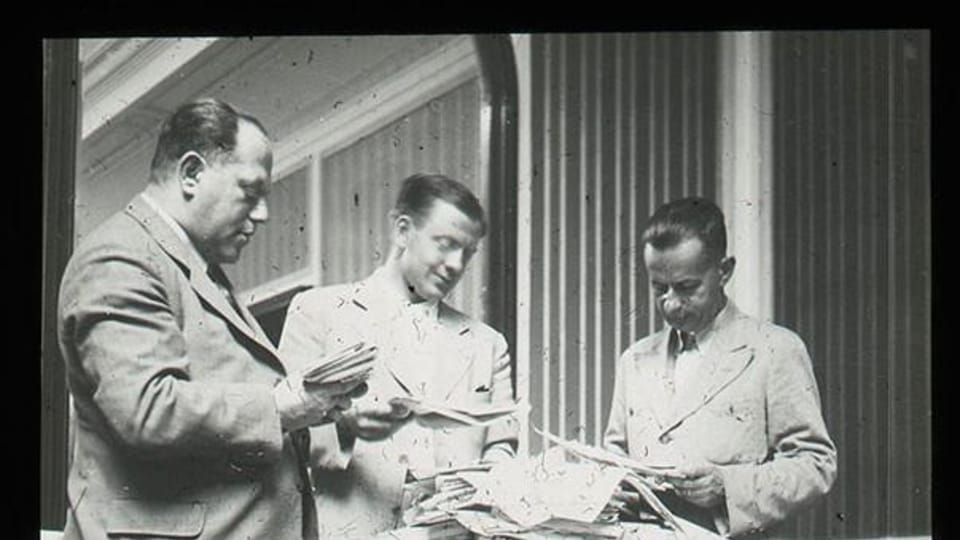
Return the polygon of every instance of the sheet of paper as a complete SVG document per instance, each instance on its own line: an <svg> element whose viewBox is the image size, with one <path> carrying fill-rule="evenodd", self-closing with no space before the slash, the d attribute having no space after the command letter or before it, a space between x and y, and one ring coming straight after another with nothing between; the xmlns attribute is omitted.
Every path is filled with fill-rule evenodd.
<svg viewBox="0 0 960 540"><path fill-rule="evenodd" d="M416 421L422 425L434 429L464 427L484 427L492 424L511 415L522 415L529 411L529 404L525 402L515 403L500 403L496 404L486 403L471 405L441 403L433 402L414 396L398 396L389 400L392 406L406 408L416 417Z"/></svg>
<svg viewBox="0 0 960 540"><path fill-rule="evenodd" d="M645 476L667 478L680 478L683 476L677 473L673 464L650 464L616 454L601 448L587 445L574 441L568 441L546 432L540 430L534 426L531 426L534 431L555 444L573 453L598 462L626 468Z"/></svg>

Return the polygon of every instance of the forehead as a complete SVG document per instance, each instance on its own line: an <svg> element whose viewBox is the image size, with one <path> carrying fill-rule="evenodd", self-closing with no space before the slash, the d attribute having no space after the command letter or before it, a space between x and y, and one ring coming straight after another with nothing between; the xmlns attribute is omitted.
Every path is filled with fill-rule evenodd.
<svg viewBox="0 0 960 540"><path fill-rule="evenodd" d="M272 165L272 146L266 135L254 125L247 121L241 120L238 125L235 148L227 160L229 164L251 167L265 168L267 175Z"/></svg>
<svg viewBox="0 0 960 540"><path fill-rule="evenodd" d="M461 237L469 237L474 241L478 241L482 235L482 225L471 218L462 211L452 204L441 199L435 199L431 205L424 218L420 228L433 234L442 234L455 235Z"/></svg>
<svg viewBox="0 0 960 540"><path fill-rule="evenodd" d="M676 281L688 278L696 278L707 272L713 265L713 261L700 238L692 237L683 240L676 245L662 249L656 249L649 243L644 246L644 261L651 278L666 281Z"/></svg>

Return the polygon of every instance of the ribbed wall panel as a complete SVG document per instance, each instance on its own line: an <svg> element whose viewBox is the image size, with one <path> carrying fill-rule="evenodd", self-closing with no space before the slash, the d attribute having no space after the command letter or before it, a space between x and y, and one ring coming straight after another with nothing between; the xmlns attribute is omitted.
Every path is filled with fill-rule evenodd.
<svg viewBox="0 0 960 540"><path fill-rule="evenodd" d="M309 167L305 165L274 182L268 197L269 219L266 224L260 225L248 245L244 248L243 255L235 264L224 267L238 292L306 268L309 263L308 193Z"/></svg>
<svg viewBox="0 0 960 540"><path fill-rule="evenodd" d="M716 198L718 101L716 34L619 34L533 35L531 39L531 136L532 154L531 263L530 378L531 424L562 436L599 444L609 411L616 360L625 348L661 325L651 308L639 242L640 229L654 208L670 199L693 193ZM542 449L541 439L534 434L530 441L531 453Z"/></svg>
<svg viewBox="0 0 960 540"><path fill-rule="evenodd" d="M922 32L873 32L774 33L774 179L775 319L805 337L820 386L826 420L839 452L839 477L826 502L799 518L791 532L803 538L929 534L931 530L931 372L929 106L929 34Z"/></svg>
<svg viewBox="0 0 960 540"><path fill-rule="evenodd" d="M478 80L474 78L344 148L321 158L321 284L330 284L352 281L365 277L384 261L389 249L389 221L387 215L394 203L402 180L415 172L441 173L458 180L471 188L486 208L488 190L480 170L479 142L480 130L480 90ZM485 251L482 241L462 281L446 301L467 313L483 319L486 276Z"/></svg>

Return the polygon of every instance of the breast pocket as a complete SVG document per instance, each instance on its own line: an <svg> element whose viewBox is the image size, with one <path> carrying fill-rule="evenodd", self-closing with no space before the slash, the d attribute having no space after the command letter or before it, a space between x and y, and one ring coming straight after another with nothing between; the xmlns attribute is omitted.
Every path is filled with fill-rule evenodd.
<svg viewBox="0 0 960 540"><path fill-rule="evenodd" d="M174 538L198 538L204 529L206 508L202 502L146 501L133 499L113 500L107 517L106 530L109 538L136 538L140 540L155 538L159 539Z"/></svg>

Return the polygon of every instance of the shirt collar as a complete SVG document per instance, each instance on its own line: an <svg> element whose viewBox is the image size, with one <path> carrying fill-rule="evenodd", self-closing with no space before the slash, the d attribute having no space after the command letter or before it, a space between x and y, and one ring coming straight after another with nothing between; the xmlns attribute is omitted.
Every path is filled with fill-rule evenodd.
<svg viewBox="0 0 960 540"><path fill-rule="evenodd" d="M694 333L694 337L696 341L696 348L702 352L706 350L714 335L721 329L729 323L734 313L731 300L726 297L724 306L707 326L698 332ZM673 328L673 332L677 334L677 343L679 346L679 330Z"/></svg>
<svg viewBox="0 0 960 540"><path fill-rule="evenodd" d="M197 249L182 226L154 200L146 193L141 193L141 196L150 208L154 210L163 221L173 230L174 234L178 237L201 268L207 269L209 264Z"/></svg>
<svg viewBox="0 0 960 540"><path fill-rule="evenodd" d="M374 287L380 298L388 304L409 313L419 315L428 320L434 320L438 319L439 313L439 300L415 302L411 301L407 295L402 290L398 290L395 284L389 278L386 267L381 266L372 274L369 281Z"/></svg>

